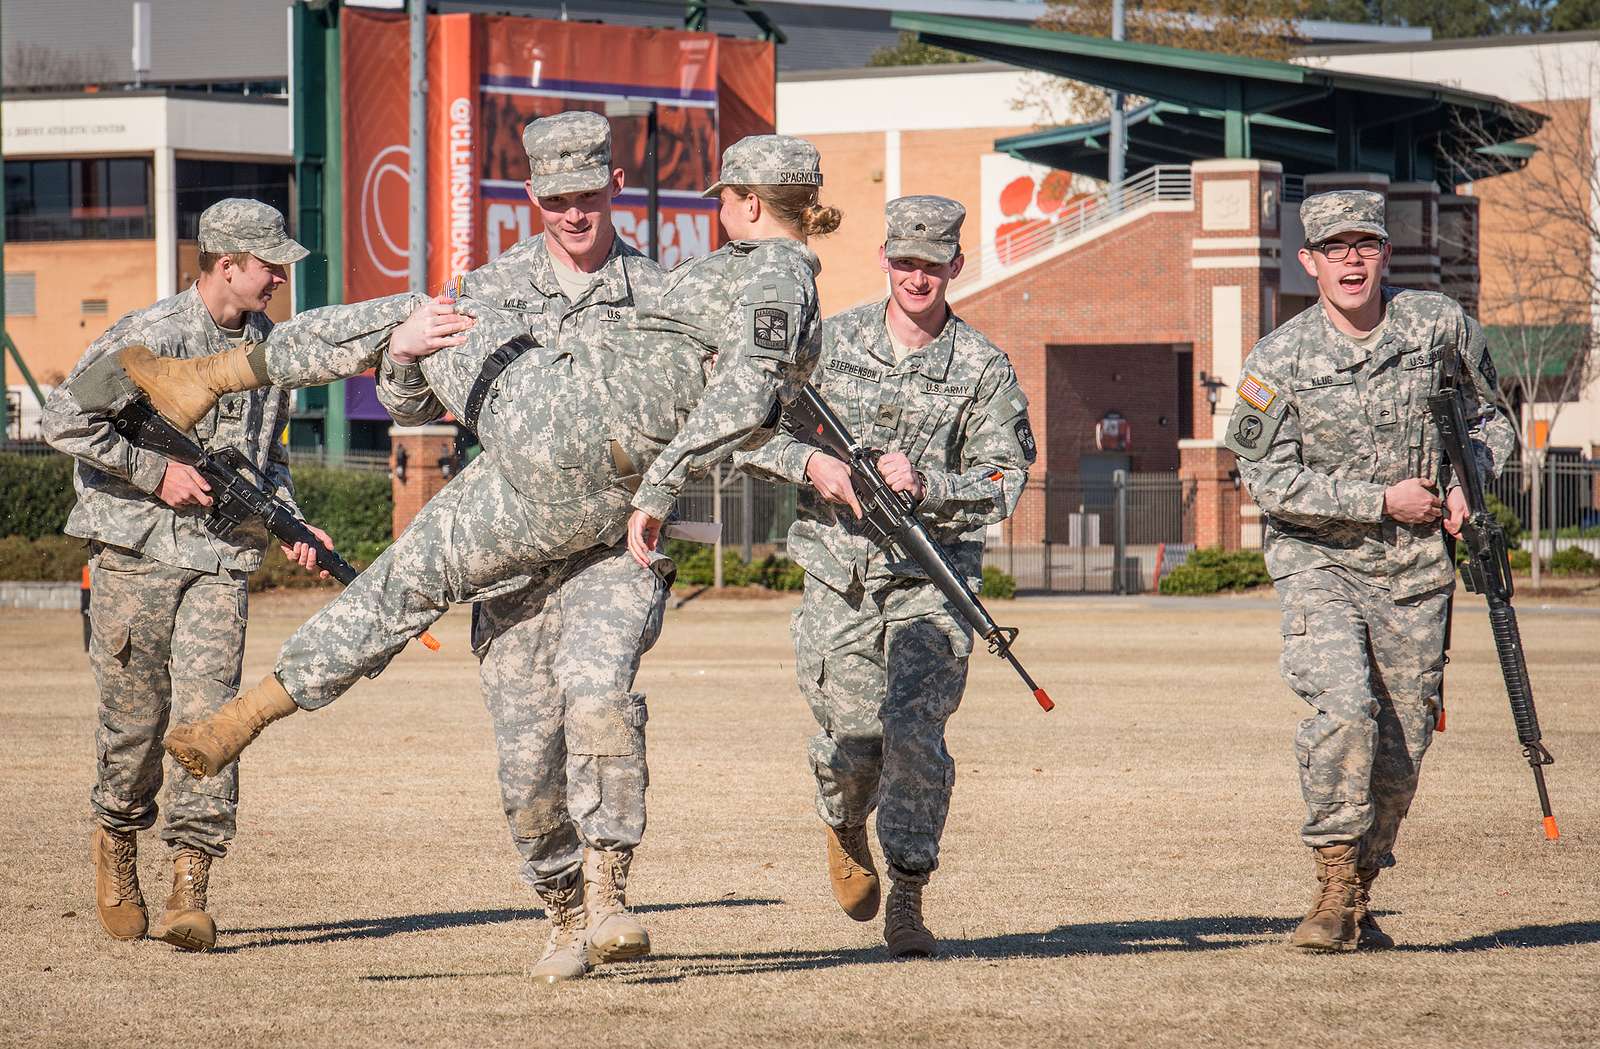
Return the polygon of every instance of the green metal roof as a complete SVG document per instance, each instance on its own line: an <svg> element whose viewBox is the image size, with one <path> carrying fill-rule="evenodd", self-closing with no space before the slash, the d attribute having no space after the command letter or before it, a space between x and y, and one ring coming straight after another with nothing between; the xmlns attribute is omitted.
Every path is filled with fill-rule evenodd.
<svg viewBox="0 0 1600 1049"><path fill-rule="evenodd" d="M1500 374L1507 378L1524 376L1529 363L1538 364L1538 378L1542 380L1559 379L1565 374L1575 358L1589 348L1589 332L1586 326L1579 324L1557 324L1553 325L1484 325L1484 333L1491 358Z"/></svg>
<svg viewBox="0 0 1600 1049"><path fill-rule="evenodd" d="M1532 134L1545 121L1542 115L1491 96L1438 85L1340 72L1269 60L1165 47L945 16L895 14L894 27L915 32L926 43L1057 75L1154 101L1129 113L1129 163L1182 163L1210 157L1252 157L1279 161L1291 173L1348 170L1376 171L1400 180L1435 179L1446 186L1522 167L1534 147L1514 141ZM1002 139L996 148L1023 158L1104 178L1107 123L1100 122Z"/></svg>

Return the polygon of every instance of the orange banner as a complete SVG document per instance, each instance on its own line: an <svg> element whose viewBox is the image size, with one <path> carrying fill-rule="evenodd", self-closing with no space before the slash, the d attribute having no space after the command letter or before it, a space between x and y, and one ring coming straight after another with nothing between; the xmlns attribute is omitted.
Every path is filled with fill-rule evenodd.
<svg viewBox="0 0 1600 1049"><path fill-rule="evenodd" d="M430 16L428 39L429 284L435 290L456 272L481 264L539 230L538 213L526 197L527 164L520 133L530 119L572 108L603 112L608 99L656 102L660 135L661 260L666 266L711 251L720 241L715 202L698 195L713 180L723 146L746 134L771 132L776 117L773 44L666 30L463 14ZM408 44L405 16L345 8L342 17L346 301L405 290L407 268ZM644 117L612 117L615 163L625 171L625 188L614 217L621 237L643 250L649 243L646 184L646 121Z"/></svg>

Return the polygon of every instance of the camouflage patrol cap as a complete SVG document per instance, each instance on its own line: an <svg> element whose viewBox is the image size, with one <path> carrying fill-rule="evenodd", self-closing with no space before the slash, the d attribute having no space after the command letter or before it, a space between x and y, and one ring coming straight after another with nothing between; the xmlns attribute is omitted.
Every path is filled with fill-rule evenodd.
<svg viewBox="0 0 1600 1049"><path fill-rule="evenodd" d="M198 246L202 252L219 255L245 252L267 263L288 265L304 259L310 252L287 235L284 216L276 209L258 200L242 198L225 198L205 209L199 219Z"/></svg>
<svg viewBox="0 0 1600 1049"><path fill-rule="evenodd" d="M605 187L612 178L611 153L611 129L606 117L591 111L569 111L533 120L523 132L523 144L529 160L531 188L535 196L550 196L596 190Z"/></svg>
<svg viewBox="0 0 1600 1049"><path fill-rule="evenodd" d="M724 150L718 179L701 195L716 198L725 185L807 185L819 187L823 184L819 154L815 146L801 138L782 135L756 135L742 138Z"/></svg>
<svg viewBox="0 0 1600 1049"><path fill-rule="evenodd" d="M1380 193L1362 190L1341 190L1321 193L1305 198L1301 205L1300 216L1307 244L1317 245L1346 232L1362 232L1386 239L1388 235L1385 226L1385 199Z"/></svg>
<svg viewBox="0 0 1600 1049"><path fill-rule="evenodd" d="M935 195L916 195L897 198L886 205L886 240L883 251L888 258L913 258L941 264L950 262L960 251L960 231L966 212L964 207L955 200Z"/></svg>

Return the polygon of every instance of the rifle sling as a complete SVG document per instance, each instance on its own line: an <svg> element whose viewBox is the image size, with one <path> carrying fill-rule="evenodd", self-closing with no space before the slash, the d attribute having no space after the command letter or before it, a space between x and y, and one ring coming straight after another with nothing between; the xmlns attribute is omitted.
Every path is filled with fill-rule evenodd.
<svg viewBox="0 0 1600 1049"><path fill-rule="evenodd" d="M521 335L503 344L490 354L485 361L468 394L461 423L476 435L478 428L478 419L484 402L492 385L507 368L529 350L537 348L540 344L529 335Z"/></svg>

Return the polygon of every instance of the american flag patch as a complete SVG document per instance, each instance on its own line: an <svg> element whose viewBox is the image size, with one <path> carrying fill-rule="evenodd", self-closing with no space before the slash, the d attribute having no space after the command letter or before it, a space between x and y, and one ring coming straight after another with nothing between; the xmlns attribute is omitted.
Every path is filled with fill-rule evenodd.
<svg viewBox="0 0 1600 1049"><path fill-rule="evenodd" d="M1252 374L1247 373L1239 384L1237 391L1239 396L1258 411L1266 411L1275 399L1276 395L1275 391L1266 385L1258 378Z"/></svg>

